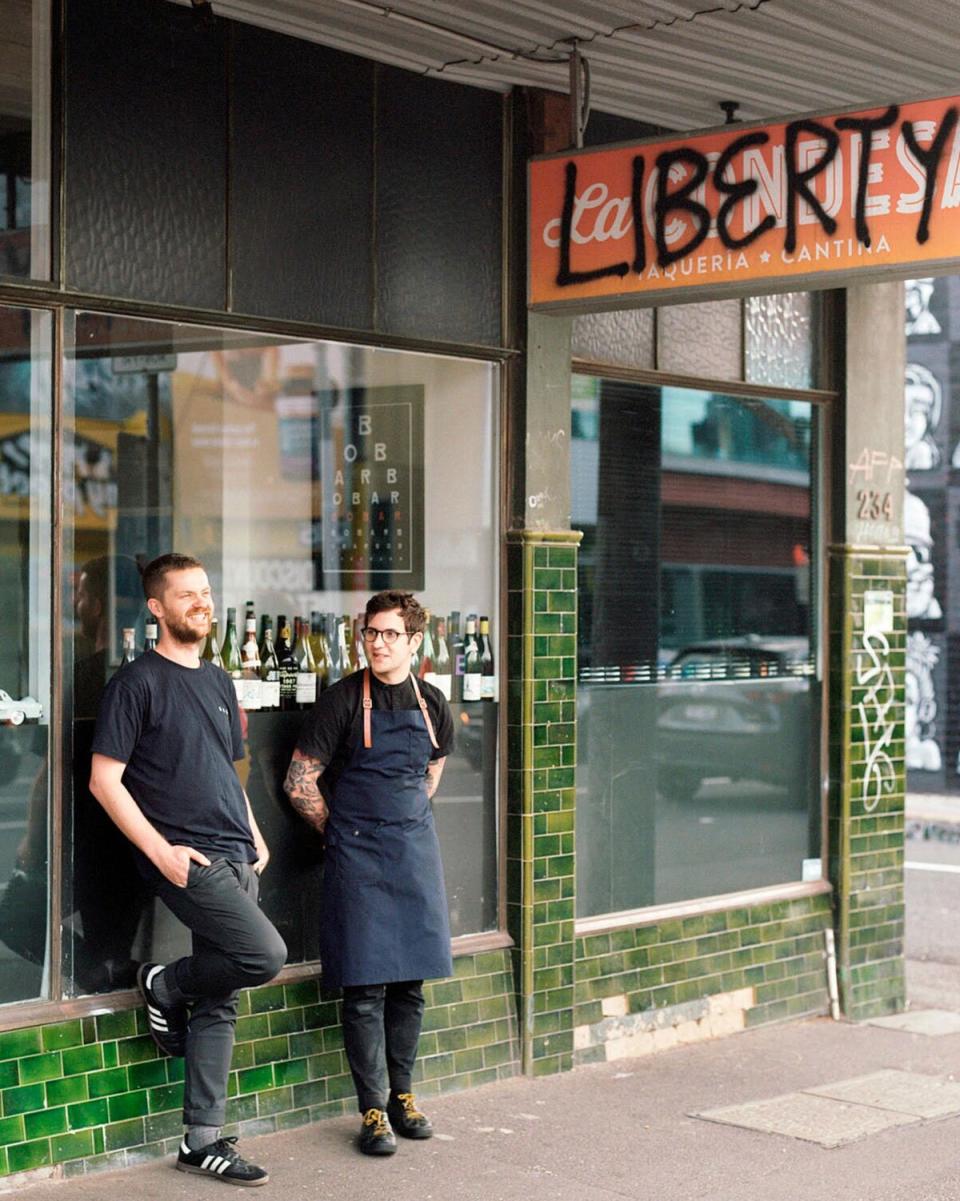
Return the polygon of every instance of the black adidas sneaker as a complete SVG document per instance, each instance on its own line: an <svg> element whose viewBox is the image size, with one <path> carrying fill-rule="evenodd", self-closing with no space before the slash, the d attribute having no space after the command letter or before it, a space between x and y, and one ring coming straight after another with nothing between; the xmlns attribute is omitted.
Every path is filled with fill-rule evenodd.
<svg viewBox="0 0 960 1201"><path fill-rule="evenodd" d="M163 970L163 965L152 963L143 963L137 972L137 983L145 1003L150 1033L159 1049L165 1054L181 1058L185 1053L188 1015L185 1006L165 1006L160 1004L151 986L152 981L157 972Z"/></svg>
<svg viewBox="0 0 960 1201"><path fill-rule="evenodd" d="M234 1185L253 1187L266 1184L269 1179L268 1173L257 1165L247 1162L236 1149L237 1136L220 1137L214 1142L196 1151L190 1150L185 1141L181 1142L176 1165L177 1170L216 1178Z"/></svg>

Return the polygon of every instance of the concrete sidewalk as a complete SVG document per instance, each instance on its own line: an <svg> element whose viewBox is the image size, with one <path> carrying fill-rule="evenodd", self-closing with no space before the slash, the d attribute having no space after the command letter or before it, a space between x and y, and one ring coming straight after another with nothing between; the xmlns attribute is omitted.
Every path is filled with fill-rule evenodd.
<svg viewBox="0 0 960 1201"><path fill-rule="evenodd" d="M546 1079L518 1079L432 1100L428 1108L439 1135L428 1143L402 1142L396 1156L385 1160L365 1159L354 1148L357 1119L336 1119L288 1132L243 1140L242 1151L268 1168L272 1178L260 1196L288 1199L376 1201L607 1201L622 1197L674 1201L874 1201L960 1201L960 1116L923 1120L915 1113L897 1116L897 1108L922 1109L902 1091L907 1077L883 1076L880 1083L894 1082L892 1112L881 1096L856 1105L802 1094L799 1113L811 1135L896 1123L833 1150L804 1139L707 1121L690 1115L813 1089L888 1069L916 1074L946 1102L930 1112L960 1111L960 1033L931 1036L872 1025L852 1025L823 1018L760 1029L643 1058L584 1068ZM169 1159L117 1172L18 1187L20 1201L161 1201L228 1196L228 1185L175 1172Z"/></svg>

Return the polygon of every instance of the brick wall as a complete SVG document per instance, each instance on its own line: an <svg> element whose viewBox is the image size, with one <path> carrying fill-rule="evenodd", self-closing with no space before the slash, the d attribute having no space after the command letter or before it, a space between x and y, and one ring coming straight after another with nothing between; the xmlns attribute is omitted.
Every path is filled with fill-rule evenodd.
<svg viewBox="0 0 960 1201"><path fill-rule="evenodd" d="M173 1152L181 1132L183 1060L160 1057L147 1031L143 1011L137 1008L0 1034L0 1175L64 1163L70 1176L101 1167L121 1167ZM228 1103L228 1129L244 1134L265 1133L355 1111L355 1097L343 1050L338 1001L323 994L315 978L282 985L271 985L242 993ZM511 1076L519 1071L518 1039L508 951L493 951L456 958L454 978L426 984L427 1005L417 1078L417 1094L427 1096Z"/></svg>
<svg viewBox="0 0 960 1201"><path fill-rule="evenodd" d="M832 548L830 563L831 653L829 871L837 896L837 953L842 1010L855 1020L904 1009L906 1001L903 949L904 919L903 866L905 786L904 725L906 623L905 604L906 572L904 551L862 553L850 547ZM869 591L893 594L893 629L872 634L865 629L865 594Z"/></svg>
<svg viewBox="0 0 960 1201"><path fill-rule="evenodd" d="M754 905L584 936L577 939L575 1028L594 1028L595 1036L582 1038L575 1054L578 1064L612 1058L605 1045L608 1034L619 1038L625 1029L660 1030L695 1021L711 1011L701 1003L712 997L750 993L737 999L743 1026L825 1012L828 1006L823 932L831 923L830 895L820 895ZM647 1018L632 1025L614 1022L609 1033L602 1029L605 1019L622 1014ZM704 1038L731 1031L738 1024L705 1024L699 1032ZM667 1040L649 1039L649 1049L659 1049Z"/></svg>
<svg viewBox="0 0 960 1201"><path fill-rule="evenodd" d="M537 1075L569 1069L573 1063L574 908L575 886L574 824L576 744L576 547L580 534L526 531L513 535L508 550L509 625L508 788L507 827L508 883L508 928L516 944L514 956L524 1069Z"/></svg>

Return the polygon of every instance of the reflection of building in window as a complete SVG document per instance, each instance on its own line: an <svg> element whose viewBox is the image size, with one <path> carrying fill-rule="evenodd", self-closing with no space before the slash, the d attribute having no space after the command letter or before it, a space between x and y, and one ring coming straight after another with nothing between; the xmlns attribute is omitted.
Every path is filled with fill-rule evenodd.
<svg viewBox="0 0 960 1201"><path fill-rule="evenodd" d="M927 368L919 364L907 363L905 375L905 435L906 451L905 464L907 469L930 470L940 466L941 454L933 436L939 425L942 411L942 394L939 382Z"/></svg>
<svg viewBox="0 0 960 1201"><path fill-rule="evenodd" d="M932 546L930 514L927 505L914 494L907 490L904 501L904 532L909 552L907 562L907 618L934 620L942 618L942 609L934 594L935 589L934 568L931 560Z"/></svg>
<svg viewBox="0 0 960 1201"><path fill-rule="evenodd" d="M933 293L935 281L932 276L906 281L905 290L906 321L905 328L906 336L941 334L940 324L929 308Z"/></svg>
<svg viewBox="0 0 960 1201"><path fill-rule="evenodd" d="M933 671L939 659L939 650L923 632L911 632L907 641L905 734L906 742L906 766L912 770L939 771L942 765L940 748L935 738L938 707L933 677Z"/></svg>

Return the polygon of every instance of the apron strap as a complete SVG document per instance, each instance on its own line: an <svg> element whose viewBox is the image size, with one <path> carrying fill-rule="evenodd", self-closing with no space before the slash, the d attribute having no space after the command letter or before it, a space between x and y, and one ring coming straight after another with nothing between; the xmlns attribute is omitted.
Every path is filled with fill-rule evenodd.
<svg viewBox="0 0 960 1201"><path fill-rule="evenodd" d="M426 702L420 691L416 676L411 674L411 678L416 696L430 739L432 745L434 749L439 749L439 745L436 738L432 721L429 714Z"/></svg>
<svg viewBox="0 0 960 1201"><path fill-rule="evenodd" d="M368 749L372 747L371 717L372 703L370 688L369 669L365 667L363 675L363 742L364 748Z"/></svg>
<svg viewBox="0 0 960 1201"><path fill-rule="evenodd" d="M370 678L369 668L365 668L363 675L363 744L365 749L372 748L371 712L373 707L370 690ZM434 749L439 749L432 721L429 714L426 702L421 693L418 685L416 676L411 673L410 677L421 713L432 745Z"/></svg>

